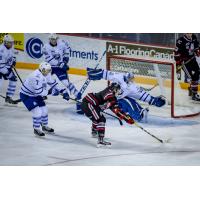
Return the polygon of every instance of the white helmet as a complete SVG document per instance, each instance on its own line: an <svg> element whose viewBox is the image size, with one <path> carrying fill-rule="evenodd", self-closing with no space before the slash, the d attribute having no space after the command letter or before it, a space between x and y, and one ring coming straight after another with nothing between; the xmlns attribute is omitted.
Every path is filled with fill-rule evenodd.
<svg viewBox="0 0 200 200"><path fill-rule="evenodd" d="M51 45L56 46L57 44L57 39L59 38L56 33L51 33L49 36L49 41Z"/></svg>
<svg viewBox="0 0 200 200"><path fill-rule="evenodd" d="M8 48L11 48L14 42L14 40L12 36L10 35L5 35L3 41L4 41L4 45Z"/></svg>
<svg viewBox="0 0 200 200"><path fill-rule="evenodd" d="M39 66L39 69L41 73L45 76L47 76L51 71L51 65L50 64L46 62L42 62Z"/></svg>
<svg viewBox="0 0 200 200"><path fill-rule="evenodd" d="M3 41L6 42L14 42L14 40L12 36L10 35L5 35Z"/></svg>
<svg viewBox="0 0 200 200"><path fill-rule="evenodd" d="M57 40L59 38L57 34L55 33L51 33L48 38L49 38L50 41L52 39Z"/></svg>

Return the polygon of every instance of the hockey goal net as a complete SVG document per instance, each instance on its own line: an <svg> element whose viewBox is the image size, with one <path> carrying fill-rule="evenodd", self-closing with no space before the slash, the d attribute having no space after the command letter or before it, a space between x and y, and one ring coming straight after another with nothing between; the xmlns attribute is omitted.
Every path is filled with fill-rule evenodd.
<svg viewBox="0 0 200 200"><path fill-rule="evenodd" d="M162 95L166 97L168 103L164 107L160 108L155 108L159 114L163 115L164 112L167 116L171 115L172 118L187 117L194 116L200 114L200 105L196 104L192 101L188 95L187 87L183 88L177 78L175 65L173 62L156 60L154 59L136 58L121 56L108 56L107 61L107 69L110 70L120 72L133 72L135 75L135 83L151 91L148 91L151 95L156 96Z"/></svg>

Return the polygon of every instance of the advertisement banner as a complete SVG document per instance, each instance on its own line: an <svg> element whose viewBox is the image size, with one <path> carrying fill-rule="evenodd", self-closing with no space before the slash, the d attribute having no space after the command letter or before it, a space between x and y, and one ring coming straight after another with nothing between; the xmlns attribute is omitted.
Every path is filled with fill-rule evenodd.
<svg viewBox="0 0 200 200"><path fill-rule="evenodd" d="M12 36L14 39L14 48L17 50L24 51L24 33L0 33L0 44L2 44L4 36L7 34L13 35Z"/></svg>

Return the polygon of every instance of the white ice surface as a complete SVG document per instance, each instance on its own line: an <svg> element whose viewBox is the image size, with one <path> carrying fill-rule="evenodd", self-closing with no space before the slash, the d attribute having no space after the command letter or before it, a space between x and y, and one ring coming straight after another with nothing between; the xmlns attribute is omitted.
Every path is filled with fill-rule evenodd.
<svg viewBox="0 0 200 200"><path fill-rule="evenodd" d="M96 139L90 137L90 132L91 122L85 116L76 114L75 109L75 103L72 101L67 102L60 97L53 97L49 96L47 103L49 111L49 125L55 129L56 134L52 136L47 134L44 139L33 136L31 112L30 114L21 102L17 107L9 107L4 105L4 100L0 97L0 165L24 166L31 165L47 166L60 165L90 166L95 165L107 165L111 166L116 165L148 165L200 165L200 116L186 119L172 119L169 117L158 117L155 113L151 114L151 107L148 124L139 123L148 131L162 139L172 138L170 143L161 144L134 125L130 126L124 123L124 126L120 126L117 120L107 116L106 131L106 137L112 144L111 148L96 148ZM105 87L106 82L102 81L90 82L87 91L99 91ZM87 77L70 75L70 79L79 89ZM23 80L31 71L18 70ZM7 85L7 81L5 81L0 94L5 95ZM18 80L18 89L21 83ZM15 99L19 98L16 94Z"/></svg>

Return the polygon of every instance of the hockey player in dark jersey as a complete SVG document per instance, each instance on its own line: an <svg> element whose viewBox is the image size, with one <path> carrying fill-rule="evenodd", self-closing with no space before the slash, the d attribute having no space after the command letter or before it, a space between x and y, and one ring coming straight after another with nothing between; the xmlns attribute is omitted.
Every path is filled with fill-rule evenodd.
<svg viewBox="0 0 200 200"><path fill-rule="evenodd" d="M176 44L175 55L176 66L181 66L182 70L185 72L186 76L190 78L190 85L188 89L189 89L189 95L192 96L192 100L196 101L200 101L200 97L198 94L198 90L199 70L199 66L195 58L200 56L200 50L199 43L195 34L189 33L187 33L185 34L177 40Z"/></svg>
<svg viewBox="0 0 200 200"><path fill-rule="evenodd" d="M119 94L120 90L120 86L116 83L112 83L112 84L102 91L97 93L89 93L84 97L82 102L81 107L84 113L92 122L92 136L94 137L98 137L98 141L97 145L100 146L107 145L111 145L111 143L104 140L106 119L102 113L101 111L107 109L109 109L116 114L119 118L124 120L128 123L130 124L134 124L134 120L128 115L121 110L117 104L117 100L116 96Z"/></svg>

